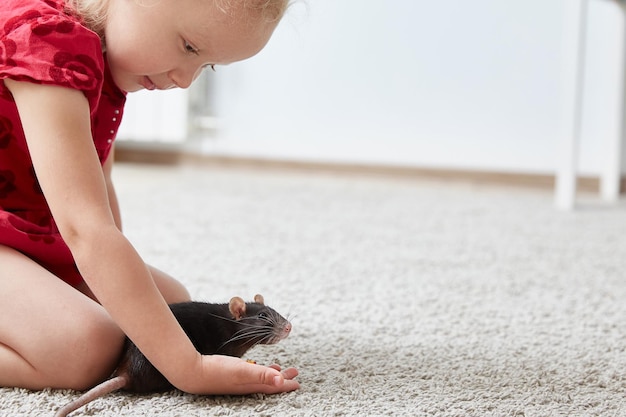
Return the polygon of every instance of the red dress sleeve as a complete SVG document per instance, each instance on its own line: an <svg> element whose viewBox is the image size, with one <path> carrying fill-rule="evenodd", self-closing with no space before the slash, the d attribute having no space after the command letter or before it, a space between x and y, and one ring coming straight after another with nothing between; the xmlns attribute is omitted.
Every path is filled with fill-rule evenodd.
<svg viewBox="0 0 626 417"><path fill-rule="evenodd" d="M78 19L70 15L64 10L66 0L0 0L0 244L15 248L70 284L78 285L82 280L71 253L59 232L36 177L15 103L10 92L5 86L3 80L8 78L42 84L56 85L82 91L88 99L91 112L92 134L95 147L102 163L106 160L121 117L125 96L114 84L109 72L105 70L105 62L99 37L83 26Z"/></svg>
<svg viewBox="0 0 626 417"><path fill-rule="evenodd" d="M5 4L0 7L0 24L4 20L1 15L10 13L12 17L4 21L4 25L0 26L0 77L43 84L57 85L83 91L88 99L92 113L96 109L103 81L104 63L100 38L96 34L85 27L75 18L58 9L59 3L53 1L45 2L43 7L32 9L33 2L18 0L1 0Z"/></svg>

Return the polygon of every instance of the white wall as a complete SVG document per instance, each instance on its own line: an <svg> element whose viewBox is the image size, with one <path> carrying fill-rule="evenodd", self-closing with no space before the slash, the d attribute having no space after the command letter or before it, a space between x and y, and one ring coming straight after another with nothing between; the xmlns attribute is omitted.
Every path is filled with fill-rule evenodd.
<svg viewBox="0 0 626 417"><path fill-rule="evenodd" d="M562 60L564 16L569 0L297 0L266 49L251 60L216 69L216 103L222 127L218 136L206 140L204 151L211 154L434 167L527 172L554 172L562 103L559 76L570 62ZM590 0L590 21L581 167L585 174L597 175L606 157L603 146L619 131L622 69L624 46L624 16L614 0Z"/></svg>
<svg viewBox="0 0 626 417"><path fill-rule="evenodd" d="M189 134L188 111L189 107L188 92L184 90L176 89L177 90L153 91L142 90L128 95L122 122L117 134L117 140L127 140L148 143L152 145L159 143L175 144L184 142Z"/></svg>

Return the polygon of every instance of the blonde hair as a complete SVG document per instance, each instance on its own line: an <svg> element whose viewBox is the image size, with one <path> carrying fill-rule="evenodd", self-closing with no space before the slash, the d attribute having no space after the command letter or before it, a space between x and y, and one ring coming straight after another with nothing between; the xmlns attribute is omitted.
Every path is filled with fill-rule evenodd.
<svg viewBox="0 0 626 417"><path fill-rule="evenodd" d="M73 14L78 16L88 28L95 32L102 38L104 37L104 31L106 20L106 13L108 6L108 0L66 0L66 9Z"/></svg>
<svg viewBox="0 0 626 417"><path fill-rule="evenodd" d="M258 23L258 20L265 23L278 22L282 17L289 6L290 0L213 0L216 7L226 15L231 16L239 10L243 11L250 22Z"/></svg>
<svg viewBox="0 0 626 417"><path fill-rule="evenodd" d="M281 20L285 12L289 6L290 0L205 0L208 1L213 1L217 9L226 15L231 16L237 11L242 10L246 12L247 24L260 22L266 23L277 22ZM104 31L107 17L106 14L109 0L66 0L66 6L70 12L81 18L87 27L95 32L102 38L104 37Z"/></svg>

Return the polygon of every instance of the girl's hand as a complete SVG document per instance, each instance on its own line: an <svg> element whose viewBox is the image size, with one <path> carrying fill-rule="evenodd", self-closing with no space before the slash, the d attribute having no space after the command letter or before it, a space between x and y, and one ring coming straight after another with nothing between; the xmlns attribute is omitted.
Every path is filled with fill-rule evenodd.
<svg viewBox="0 0 626 417"><path fill-rule="evenodd" d="M264 366L247 362L239 358L217 355L201 356L202 374L198 381L189 381L189 388L181 387L185 391L196 394L215 395L229 394L240 395L256 393L272 394L292 391L297 389L301 386L293 379L299 374L296 368L288 368L282 371L279 365Z"/></svg>

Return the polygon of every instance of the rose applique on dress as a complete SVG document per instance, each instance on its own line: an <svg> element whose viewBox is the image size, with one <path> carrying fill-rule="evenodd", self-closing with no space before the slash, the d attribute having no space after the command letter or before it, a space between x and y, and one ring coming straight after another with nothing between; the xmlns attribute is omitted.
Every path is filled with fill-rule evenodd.
<svg viewBox="0 0 626 417"><path fill-rule="evenodd" d="M60 33L70 33L75 29L76 23L67 20L63 20L59 22L42 22L38 24L33 26L32 33L38 36L45 36L55 32Z"/></svg>
<svg viewBox="0 0 626 417"><path fill-rule="evenodd" d="M3 39L0 42L0 66L15 67L18 65L13 58L17 50L17 43L10 39Z"/></svg>
<svg viewBox="0 0 626 417"><path fill-rule="evenodd" d="M14 184L15 180L15 175L13 171L7 170L0 170L0 199L7 198L10 193L16 190L16 188Z"/></svg>
<svg viewBox="0 0 626 417"><path fill-rule="evenodd" d="M43 15L39 11L33 10L29 10L24 13L7 20L4 26L4 33L10 33L19 27L25 22L32 21L38 19Z"/></svg>
<svg viewBox="0 0 626 417"><path fill-rule="evenodd" d="M50 68L50 75L54 81L60 84L67 84L69 87L82 90L89 90L95 88L98 82L98 66L92 58L86 55L81 54L75 55L65 52L57 52L54 57L54 66Z"/></svg>
<svg viewBox="0 0 626 417"><path fill-rule="evenodd" d="M39 242L47 245L54 244L56 240L54 236L48 235L47 235L28 234L28 238L33 242Z"/></svg>
<svg viewBox="0 0 626 417"><path fill-rule="evenodd" d="M10 142L14 140L13 127L11 120L4 116L0 116L0 149L4 149L8 147Z"/></svg>

